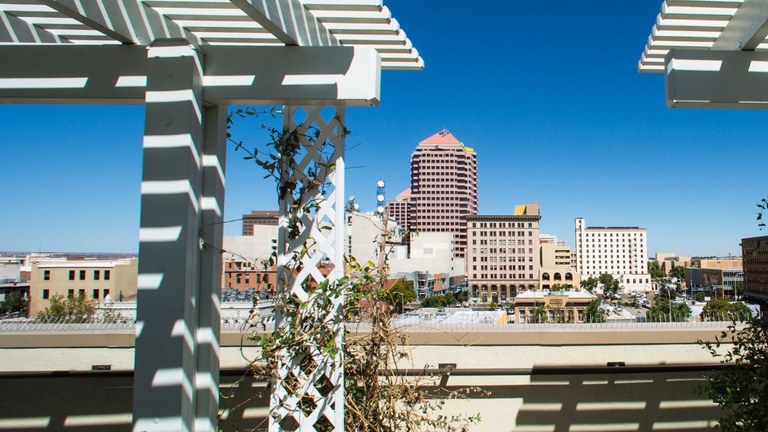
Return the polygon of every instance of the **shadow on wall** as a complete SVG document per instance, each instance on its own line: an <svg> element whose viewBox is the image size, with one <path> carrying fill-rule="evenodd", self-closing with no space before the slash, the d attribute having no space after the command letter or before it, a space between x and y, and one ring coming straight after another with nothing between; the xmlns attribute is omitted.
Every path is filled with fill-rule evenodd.
<svg viewBox="0 0 768 432"><path fill-rule="evenodd" d="M33 374L23 373L0 373L0 431L75 431L79 432L132 431L131 418L133 390L133 372L100 371L96 372L58 372ZM267 431L268 391L263 381L257 382L250 376L244 376L243 370L221 371L221 396L220 403L225 419L219 426L223 432L245 431Z"/></svg>
<svg viewBox="0 0 768 432"><path fill-rule="evenodd" d="M635 372L615 368L616 372L574 369L567 372L543 368L530 371L530 381L515 385L494 385L482 387L487 393L469 395L479 408L489 399L516 399L523 404L511 404L504 412L504 423L481 424L481 429L499 432L532 431L570 432L579 431L712 431L719 409L711 401L698 393L705 372L675 369L667 371ZM49 431L131 431L133 373L104 371L88 373L0 374L0 430ZM265 383L244 375L242 371L223 371L220 404L224 419L219 428L226 432L267 430L268 389ZM448 385L446 389L453 390L463 387Z"/></svg>
<svg viewBox="0 0 768 432"><path fill-rule="evenodd" d="M565 432L629 431L638 432L665 431L714 431L719 407L697 390L704 384L704 372L672 370L667 372L625 372L616 367L616 372L597 373L576 369L564 373L545 368L539 369L535 368L531 371L530 382L514 385L501 385L483 386L484 394L473 394L468 397L477 401L482 416L483 399L509 400L504 408L504 419L491 414L493 425L480 423L478 430L500 432L536 431ZM460 386L448 386L448 390L457 390ZM497 410L501 407L494 405Z"/></svg>
<svg viewBox="0 0 768 432"><path fill-rule="evenodd" d="M547 427L555 432L602 430L650 432L661 430L686 431L704 431L713 430L720 409L698 391L704 381L702 372L672 373L643 373L619 375L614 374L592 375L531 375L531 386L527 387L523 399L523 405L517 415L518 428ZM534 408L539 406L546 408L550 406L558 409L545 415Z"/></svg>

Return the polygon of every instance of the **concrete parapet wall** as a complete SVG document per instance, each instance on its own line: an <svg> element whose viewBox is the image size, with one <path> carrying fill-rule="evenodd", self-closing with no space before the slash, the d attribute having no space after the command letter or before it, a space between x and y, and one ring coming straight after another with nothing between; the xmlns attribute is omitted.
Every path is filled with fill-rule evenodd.
<svg viewBox="0 0 768 432"><path fill-rule="evenodd" d="M644 329L638 327L598 329L594 328L581 330L577 327L565 329L549 328L536 329L530 328L521 329L498 327L492 329L480 331L476 329L438 329L420 328L406 329L411 345L441 345L490 346L531 345L555 346L592 345L624 345L695 344L698 340L712 341L726 328L717 326L691 326L687 327L652 328ZM0 333L0 348L111 347L134 347L135 333L133 329L123 329L88 331L16 331ZM247 338L249 333L231 332L221 332L221 346L250 346L255 344Z"/></svg>

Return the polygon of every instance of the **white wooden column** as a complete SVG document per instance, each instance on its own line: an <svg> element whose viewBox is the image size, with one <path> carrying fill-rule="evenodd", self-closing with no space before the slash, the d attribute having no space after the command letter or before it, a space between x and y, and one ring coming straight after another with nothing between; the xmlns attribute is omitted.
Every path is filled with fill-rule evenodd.
<svg viewBox="0 0 768 432"><path fill-rule="evenodd" d="M202 55L185 40L161 40L148 48L144 153L142 186L137 325L133 410L134 431L216 431L218 391L218 304L220 285L220 255L203 246L207 243L220 246L221 234L220 220L223 209L223 191L225 107L202 108Z"/></svg>
<svg viewBox="0 0 768 432"><path fill-rule="evenodd" d="M307 167L314 163L326 168L321 171L328 181L328 186L314 191L314 199L319 207L307 213L304 208L307 201L297 202L289 197L280 201L281 222L278 241L278 283L278 289L288 296L294 296L301 301L306 301L311 294L305 288L307 282L321 283L326 280L319 267L332 265L333 269L326 277L331 284L340 279L344 272L343 248L345 231L344 158L345 144L344 107L300 106L285 106L284 127L290 130L309 131L313 127L320 131L315 143L302 136L303 149L296 158L300 171L289 180L300 181ZM333 357L323 354L322 347L308 345L306 353L298 357L281 359L277 372L278 376L270 396L270 431L296 431L311 432L344 430L344 394L342 352ZM289 238L287 223L289 217L297 217L300 221L300 233L296 239ZM343 340L344 324L336 324L328 329L340 347ZM327 318L340 315L344 300L342 296L334 300L335 306ZM287 265L298 256L301 261L301 270L294 274ZM281 320L278 316L278 326L290 325L290 319ZM300 252L306 244L313 244L304 255ZM328 144L324 151L319 150L320 144Z"/></svg>

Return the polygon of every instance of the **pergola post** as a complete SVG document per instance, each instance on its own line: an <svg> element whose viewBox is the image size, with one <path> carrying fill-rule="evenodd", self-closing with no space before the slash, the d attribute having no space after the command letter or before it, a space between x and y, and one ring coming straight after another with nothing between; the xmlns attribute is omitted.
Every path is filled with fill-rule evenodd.
<svg viewBox="0 0 768 432"><path fill-rule="evenodd" d="M301 197L299 202L288 196L281 197L279 204L281 218L278 241L278 288L285 297L294 296L304 302L310 295L309 287L327 281L332 284L344 275L345 197L344 193L345 115L343 107L301 106L286 106L284 113L284 129L302 132L301 142L303 149L297 157L296 163L300 169L284 181L295 181L300 183L310 165L317 163L327 183L327 187L316 189L311 195L318 208L306 212L305 205L310 196ZM294 430L310 432L330 430L340 432L344 430L344 409L343 354L341 349L334 358L322 353L323 347L309 345L304 356L280 358L275 382L270 395L270 431ZM344 325L330 318L341 313L344 301L343 295L334 300L334 307L324 321L331 323L327 330L334 336L337 348L343 345ZM288 218L297 218L300 222L300 233L294 240L288 236ZM277 326L290 325L290 320L283 320L278 316ZM294 272L295 259L300 261L300 271ZM314 136L313 129L319 134L313 142L306 135ZM333 268L324 275L320 268ZM302 255L305 245L310 245Z"/></svg>
<svg viewBox="0 0 768 432"><path fill-rule="evenodd" d="M223 203L226 107L203 108L202 54L185 40L160 40L149 47L147 53L146 109L142 185L137 325L134 392L134 431L216 431L218 393L219 289L220 254L204 244L219 244L221 237L220 223Z"/></svg>
<svg viewBox="0 0 768 432"><path fill-rule="evenodd" d="M377 1L304 2L297 0L152 1L0 0L0 57L10 61L0 62L0 103L85 104L146 104L141 206L133 416L133 431L217 431L218 402L221 259L227 105L286 105L285 126L291 129L320 131L317 140L305 139L300 156L301 173L312 164L330 184L314 189L316 206L308 210L286 198L280 202L282 222L278 261L285 278L280 281L283 292L305 301L310 295L304 287L340 279L344 272L344 106L376 106L380 99L381 69L422 70L424 62L388 9ZM329 358L315 346L308 346L304 357L282 357L270 404L270 428L309 431L344 430L344 409L342 353ZM340 348L344 329L337 321L344 300L341 296L332 302L328 331ZM301 236L289 239L285 222L289 216L300 218ZM288 389L286 383L300 382L304 401ZM314 244L305 255L301 251L307 238ZM299 256L302 264L296 269L289 261ZM311 373L298 364L313 364ZM312 146L319 143L328 144L320 151Z"/></svg>

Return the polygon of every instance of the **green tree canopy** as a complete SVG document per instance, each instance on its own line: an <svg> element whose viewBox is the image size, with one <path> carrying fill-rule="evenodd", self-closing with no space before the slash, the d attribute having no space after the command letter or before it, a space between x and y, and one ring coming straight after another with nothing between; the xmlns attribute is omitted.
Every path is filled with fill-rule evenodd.
<svg viewBox="0 0 768 432"><path fill-rule="evenodd" d="M598 281L601 285L603 290L603 294L605 297L609 297L617 293L619 288L620 282L616 279L609 273L603 273L598 277Z"/></svg>
<svg viewBox="0 0 768 432"><path fill-rule="evenodd" d="M412 302L418 297L413 287L413 281L403 278L394 283L390 289L390 303L399 311L403 306L403 302L408 303Z"/></svg>
<svg viewBox="0 0 768 432"><path fill-rule="evenodd" d="M591 293L594 293L598 285L598 279L594 277L591 276L585 280L581 280L581 287L587 291Z"/></svg>
<svg viewBox="0 0 768 432"><path fill-rule="evenodd" d="M604 310L600 307L601 303L599 299L595 299L590 302L585 312L585 322L590 323L602 323L606 321L606 314Z"/></svg>
<svg viewBox="0 0 768 432"><path fill-rule="evenodd" d="M547 318L547 312L544 306L539 306L530 311L529 323L542 323L546 322Z"/></svg>
<svg viewBox="0 0 768 432"><path fill-rule="evenodd" d="M651 309L646 312L646 320L653 322L685 322L689 320L691 311L689 306L684 303L670 303L668 299L657 296ZM670 309L672 314L670 320Z"/></svg>
<svg viewBox="0 0 768 432"><path fill-rule="evenodd" d="M21 292L16 291L10 293L6 295L5 299L0 303L0 313L19 313L26 316L28 309L29 301L23 297Z"/></svg>
<svg viewBox="0 0 768 432"><path fill-rule="evenodd" d="M654 260L648 262L648 272L652 278L657 279L664 278L666 275L661 266L659 262Z"/></svg>
<svg viewBox="0 0 768 432"><path fill-rule="evenodd" d="M421 307L451 307L455 305L457 301L455 296L449 292L444 295L433 295L429 297L424 298L421 302Z"/></svg>
<svg viewBox="0 0 768 432"><path fill-rule="evenodd" d="M742 321L751 316L751 310L746 304L737 302L729 302L728 300L721 298L712 298L705 306L701 314L702 319L708 321Z"/></svg>
<svg viewBox="0 0 768 432"><path fill-rule="evenodd" d="M667 301L671 299L672 300L676 299L677 295L676 291L664 285L658 289L656 296L656 298L662 300Z"/></svg>
<svg viewBox="0 0 768 432"><path fill-rule="evenodd" d="M65 299L63 295L57 294L51 297L49 305L46 309L38 312L38 318L42 320L58 320L81 321L90 318L96 311L97 301L92 299L90 300L83 295L74 296Z"/></svg>
<svg viewBox="0 0 768 432"><path fill-rule="evenodd" d="M684 282L686 277L685 274L685 267L681 266L675 266L670 272L669 276L672 277L676 278L679 280Z"/></svg>

